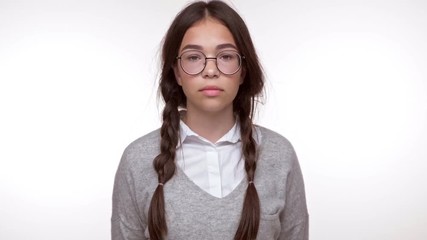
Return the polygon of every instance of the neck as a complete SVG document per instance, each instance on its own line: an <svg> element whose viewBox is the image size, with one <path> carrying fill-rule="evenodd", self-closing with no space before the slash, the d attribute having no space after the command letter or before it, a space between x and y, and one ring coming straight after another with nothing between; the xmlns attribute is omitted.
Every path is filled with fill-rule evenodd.
<svg viewBox="0 0 427 240"><path fill-rule="evenodd" d="M234 125L236 120L232 111L233 110L219 114L217 113L209 113L203 112L191 111L191 109L187 109L187 112L183 120L192 130L204 138L214 143L227 133Z"/></svg>

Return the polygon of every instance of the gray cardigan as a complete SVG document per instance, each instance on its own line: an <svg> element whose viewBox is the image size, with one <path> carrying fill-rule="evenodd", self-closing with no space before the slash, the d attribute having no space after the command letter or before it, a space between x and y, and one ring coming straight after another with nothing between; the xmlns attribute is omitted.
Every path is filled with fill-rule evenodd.
<svg viewBox="0 0 427 240"><path fill-rule="evenodd" d="M278 239L285 240L308 240L308 216L303 179L299 164L294 150L289 141L277 133L262 127L256 126L256 131L259 135L259 157L254 181L261 203L261 220L257 239L262 240ZM198 240L202 239L223 240L231 240L236 232L240 217L244 195L247 185L246 177L229 195L223 198L217 198L205 192L196 185L177 167L175 176L164 185L168 239L181 240ZM113 195L113 208L111 222L111 232L113 240L149 239L147 221L148 209L153 192L157 185L157 175L153 168L153 159L159 154L160 131L156 130L138 139L129 145L124 152L116 174Z"/></svg>

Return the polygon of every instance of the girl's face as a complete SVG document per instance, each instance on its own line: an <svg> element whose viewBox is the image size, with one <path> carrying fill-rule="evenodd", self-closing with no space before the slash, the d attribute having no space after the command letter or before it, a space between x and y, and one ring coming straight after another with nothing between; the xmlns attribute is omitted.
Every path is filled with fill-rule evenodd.
<svg viewBox="0 0 427 240"><path fill-rule="evenodd" d="M235 69L227 61L237 56L228 53L239 53L231 32L226 27L216 20L209 17L198 22L186 31L179 50L179 55L183 57L177 63L174 68L174 72L178 83L182 88L187 100L187 111L205 114L233 114L233 101L237 94L240 85L244 78L241 67L233 74L229 75L223 74L224 70ZM199 53L201 52L208 58L215 58L220 53L224 53L224 50L227 54L221 57L219 64L227 62L220 67L223 72L219 70L215 59L207 59L205 68L195 68L195 72L191 72L194 62L199 60L203 63L205 57ZM199 69L201 72L195 75L187 74L197 72ZM183 70L182 65L187 66L186 72ZM187 65L183 62L187 60Z"/></svg>

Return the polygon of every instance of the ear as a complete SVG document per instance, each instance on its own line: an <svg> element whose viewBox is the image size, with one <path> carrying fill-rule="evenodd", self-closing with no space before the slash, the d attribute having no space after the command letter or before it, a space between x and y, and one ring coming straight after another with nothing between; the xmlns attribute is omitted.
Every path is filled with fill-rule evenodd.
<svg viewBox="0 0 427 240"><path fill-rule="evenodd" d="M178 84L178 85L182 86L182 83L181 78L177 64L176 63L173 67L175 78Z"/></svg>

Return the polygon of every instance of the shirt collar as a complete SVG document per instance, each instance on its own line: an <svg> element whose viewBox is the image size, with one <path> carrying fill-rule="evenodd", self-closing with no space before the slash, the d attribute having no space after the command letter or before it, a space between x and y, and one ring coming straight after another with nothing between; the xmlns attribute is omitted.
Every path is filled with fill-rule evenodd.
<svg viewBox="0 0 427 240"><path fill-rule="evenodd" d="M214 144L223 142L228 143L236 143L240 141L241 139L240 124L236 121L233 127L222 137ZM191 137L192 136L212 144L210 141L202 137L190 129L190 127L184 123L184 122L181 118L180 122L180 138L178 142L177 147L178 148L180 147L187 137ZM259 144L261 143L261 133L258 128L259 127L254 126L253 136L256 143ZM186 110L181 110L180 113L181 117L185 114L186 114Z"/></svg>
<svg viewBox="0 0 427 240"><path fill-rule="evenodd" d="M241 137L239 124L236 122L232 128L223 136L215 143L213 143L213 144L217 144L222 142L229 143L236 143L240 141L240 137ZM181 120L180 121L180 140L179 140L177 148L179 148L184 141L189 137L196 137L201 140L208 143L212 143L208 140L199 135L192 130Z"/></svg>

